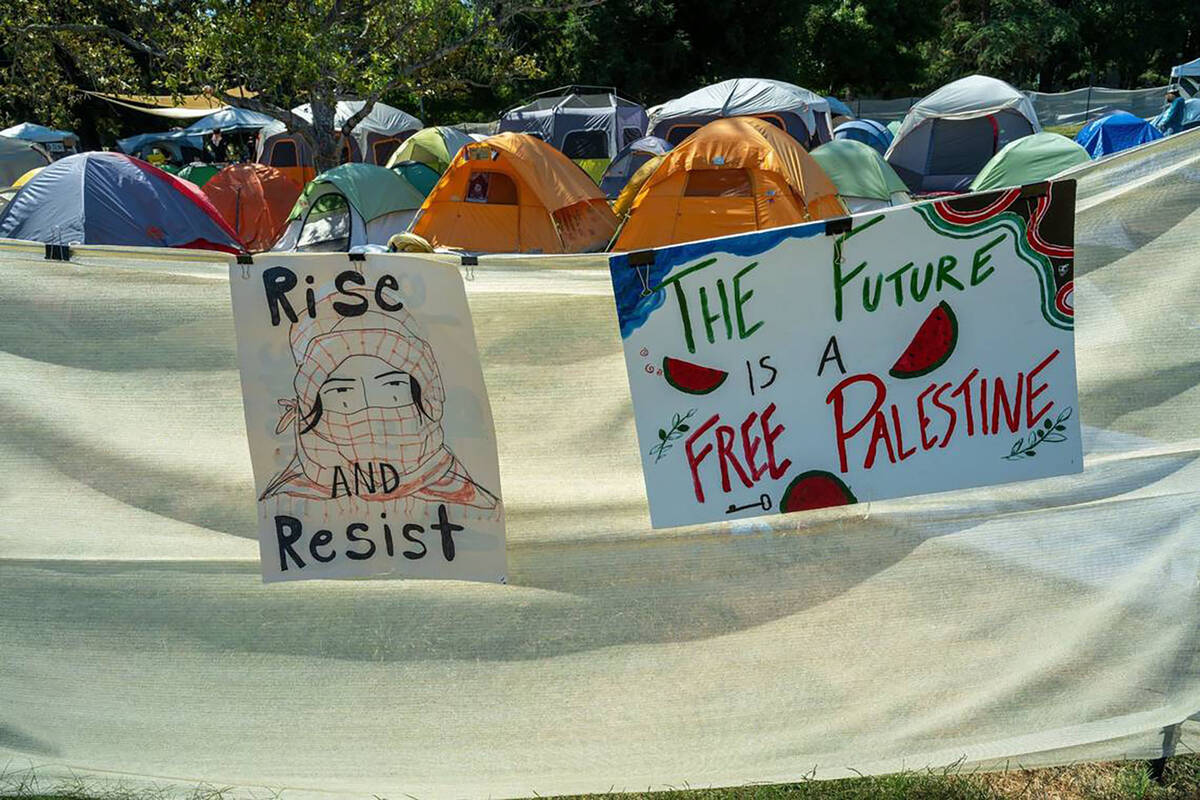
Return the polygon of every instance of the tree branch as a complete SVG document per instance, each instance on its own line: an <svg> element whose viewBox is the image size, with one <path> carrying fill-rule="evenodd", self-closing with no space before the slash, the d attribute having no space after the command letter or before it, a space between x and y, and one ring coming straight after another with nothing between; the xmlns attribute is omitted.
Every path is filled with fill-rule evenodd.
<svg viewBox="0 0 1200 800"><path fill-rule="evenodd" d="M21 33L63 33L98 34L119 41L131 49L164 60L171 60L166 52L139 40L128 34L108 26L76 23L63 23L45 24L37 23L14 29Z"/></svg>

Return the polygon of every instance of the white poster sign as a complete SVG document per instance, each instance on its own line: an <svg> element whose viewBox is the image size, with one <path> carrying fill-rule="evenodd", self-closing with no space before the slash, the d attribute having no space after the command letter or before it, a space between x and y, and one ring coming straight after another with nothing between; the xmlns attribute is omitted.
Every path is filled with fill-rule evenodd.
<svg viewBox="0 0 1200 800"><path fill-rule="evenodd" d="M937 201L857 216L845 224L823 222L616 256L610 261L653 525L660 528L1075 473L1082 465L1073 340L1073 181Z"/></svg>
<svg viewBox="0 0 1200 800"><path fill-rule="evenodd" d="M256 487L262 568L264 581L380 575L505 582L506 574L504 520L493 422L461 276L455 267L404 255L368 255L354 262L345 254L297 255L262 254L251 264L231 264L230 279L248 436Z"/></svg>

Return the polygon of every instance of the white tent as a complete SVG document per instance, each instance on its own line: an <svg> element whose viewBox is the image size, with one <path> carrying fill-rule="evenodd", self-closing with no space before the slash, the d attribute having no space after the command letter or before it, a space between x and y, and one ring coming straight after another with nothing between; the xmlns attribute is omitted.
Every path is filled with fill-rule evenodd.
<svg viewBox="0 0 1200 800"><path fill-rule="evenodd" d="M993 155L1010 142L1041 130L1033 105L1026 95L1003 81L982 75L972 75L947 84L926 97L909 110L885 157L912 192L963 191Z"/></svg>
<svg viewBox="0 0 1200 800"><path fill-rule="evenodd" d="M1170 84L1179 88L1183 96L1188 97L1200 96L1200 57L1191 61L1172 67Z"/></svg>
<svg viewBox="0 0 1200 800"><path fill-rule="evenodd" d="M50 160L41 146L33 142L8 137L0 139L0 186L6 187L11 185L29 170L49 164Z"/></svg>
<svg viewBox="0 0 1200 800"><path fill-rule="evenodd" d="M347 161L360 161L381 166L385 165L393 152L405 138L423 127L421 120L399 109L377 101L369 113L355 126L352 132ZM307 149L307 145L281 123L275 123L264 128L259 138L258 161L276 166L291 166L295 164L276 164L271 159L271 143L280 138L294 138L297 143L294 152ZM337 131L356 113L363 107L364 101L342 100L337 102L335 110L334 127ZM292 109L293 113L307 121L312 122L312 112L310 104L304 104ZM300 161L304 163L311 162L311 155L300 154Z"/></svg>
<svg viewBox="0 0 1200 800"><path fill-rule="evenodd" d="M825 98L804 88L780 81L752 78L737 78L706 86L650 109L648 132L675 145L692 132L718 118L740 116L755 116L778 125L807 147L831 140L830 106Z"/></svg>
<svg viewBox="0 0 1200 800"><path fill-rule="evenodd" d="M21 123L0 131L0 136L19 139L36 143L41 145L55 158L78 152L78 138L73 132L55 129L32 123Z"/></svg>

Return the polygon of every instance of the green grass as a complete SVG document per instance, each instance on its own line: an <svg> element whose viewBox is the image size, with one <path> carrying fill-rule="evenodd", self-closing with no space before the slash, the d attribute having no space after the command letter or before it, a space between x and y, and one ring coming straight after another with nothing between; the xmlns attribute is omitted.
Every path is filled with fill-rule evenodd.
<svg viewBox="0 0 1200 800"><path fill-rule="evenodd" d="M1042 128L1047 132L1057 133L1073 139L1078 132L1083 127L1083 123L1076 124L1049 126Z"/></svg>
<svg viewBox="0 0 1200 800"><path fill-rule="evenodd" d="M1200 756L1188 755L1170 758L1162 786L1151 778L1149 762L1137 761L1074 765L1034 770L1015 769L999 772L973 772L950 769L828 781L808 781L777 785L755 785L724 789L685 789L667 792L577 796L558 800L768 800L1044 800L1193 800L1200 797ZM28 772L0 772L0 800L164 800L186 796L187 800L223 800L232 790L202 785L182 792L165 789L128 789L110 785L92 786L82 779L48 786Z"/></svg>

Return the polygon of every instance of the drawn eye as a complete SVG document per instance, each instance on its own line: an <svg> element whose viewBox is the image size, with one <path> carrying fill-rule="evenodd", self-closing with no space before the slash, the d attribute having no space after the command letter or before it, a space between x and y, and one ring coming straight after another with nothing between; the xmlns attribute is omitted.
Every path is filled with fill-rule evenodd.
<svg viewBox="0 0 1200 800"><path fill-rule="evenodd" d="M331 391L335 393L343 393L352 391L354 387L334 387L330 390L326 390L327 392Z"/></svg>
<svg viewBox="0 0 1200 800"><path fill-rule="evenodd" d="M388 381L383 385L388 386L402 386L407 382L397 379Z"/></svg>

